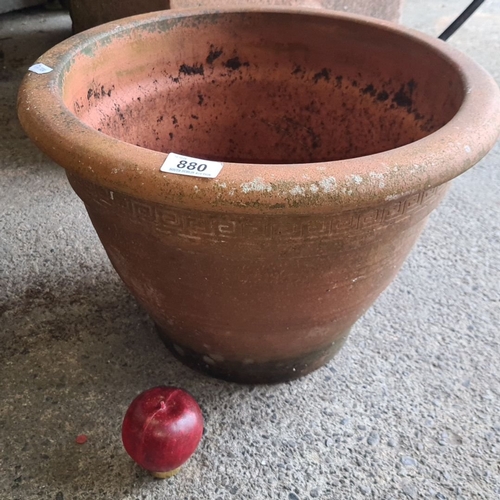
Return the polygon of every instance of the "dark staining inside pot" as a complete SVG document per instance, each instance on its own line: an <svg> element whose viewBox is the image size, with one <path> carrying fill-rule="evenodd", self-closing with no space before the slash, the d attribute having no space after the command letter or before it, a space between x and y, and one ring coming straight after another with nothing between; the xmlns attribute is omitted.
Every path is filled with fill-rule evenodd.
<svg viewBox="0 0 500 500"><path fill-rule="evenodd" d="M286 13L250 14L234 13L161 22L152 29L131 29L122 36L95 43L92 56L82 55L75 59L63 82L65 104L79 119L100 132L129 143L157 151L181 153L201 158L254 163L297 163L329 161L363 156L389 150L417 141L445 125L457 112L464 97L464 87L458 69L429 47L386 30L349 21Z"/></svg>

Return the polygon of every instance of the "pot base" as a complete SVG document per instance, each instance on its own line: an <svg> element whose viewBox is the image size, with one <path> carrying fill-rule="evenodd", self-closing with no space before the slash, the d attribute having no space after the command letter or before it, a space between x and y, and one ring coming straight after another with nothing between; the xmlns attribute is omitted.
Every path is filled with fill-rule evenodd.
<svg viewBox="0 0 500 500"><path fill-rule="evenodd" d="M157 331L161 339L174 356L184 364L195 370L226 381L248 384L270 384L284 382L299 378L321 367L336 355L345 342L350 330L343 332L335 341L326 348L292 359L282 359L260 363L245 363L237 361L216 361L206 355L197 352L189 348L173 342L166 331L155 323Z"/></svg>

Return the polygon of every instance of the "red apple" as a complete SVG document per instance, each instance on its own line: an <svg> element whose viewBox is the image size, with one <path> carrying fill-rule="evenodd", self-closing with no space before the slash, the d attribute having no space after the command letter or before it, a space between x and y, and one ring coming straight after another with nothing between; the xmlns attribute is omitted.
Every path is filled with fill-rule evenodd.
<svg viewBox="0 0 500 500"><path fill-rule="evenodd" d="M194 453L201 439L203 431L203 417L200 409L194 398L184 390L173 387L162 386L150 389L142 393L134 399L127 411L122 426L122 439L125 449L134 461L157 477L168 477L174 475L182 464Z"/></svg>

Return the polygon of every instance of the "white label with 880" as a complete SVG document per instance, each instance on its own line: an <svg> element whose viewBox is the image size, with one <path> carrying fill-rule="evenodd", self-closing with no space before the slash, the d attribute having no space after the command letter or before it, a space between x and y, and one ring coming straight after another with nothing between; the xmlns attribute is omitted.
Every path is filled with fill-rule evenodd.
<svg viewBox="0 0 500 500"><path fill-rule="evenodd" d="M223 166L222 162L203 160L187 156L174 153L169 153L160 169L162 172L206 178L215 178L220 172Z"/></svg>

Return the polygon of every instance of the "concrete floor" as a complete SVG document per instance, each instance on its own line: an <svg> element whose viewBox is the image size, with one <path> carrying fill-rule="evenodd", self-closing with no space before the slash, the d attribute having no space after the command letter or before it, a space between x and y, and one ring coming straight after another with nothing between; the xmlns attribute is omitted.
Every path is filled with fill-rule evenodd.
<svg viewBox="0 0 500 500"><path fill-rule="evenodd" d="M273 386L239 386L207 378L189 370L171 357L156 335L150 320L125 290L106 257L78 198L72 192L61 169L38 152L25 136L16 119L15 102L18 85L29 64L52 45L70 35L70 21L66 14L33 10L0 16L0 475L0 499L273 499L500 499L500 345L498 331L500 320L500 195L500 146L476 167L456 180L444 204L431 216L427 229L396 280L354 329L346 346L329 365L296 382ZM196 454L176 478L166 481L155 480L132 463L121 446L120 425L129 402L141 391L161 383L185 387L199 400L206 419L206 434ZM469 54L500 80L500 4L489 1L449 42ZM470 0L406 0L403 23L437 35ZM77 434L87 434L87 444L75 444Z"/></svg>

